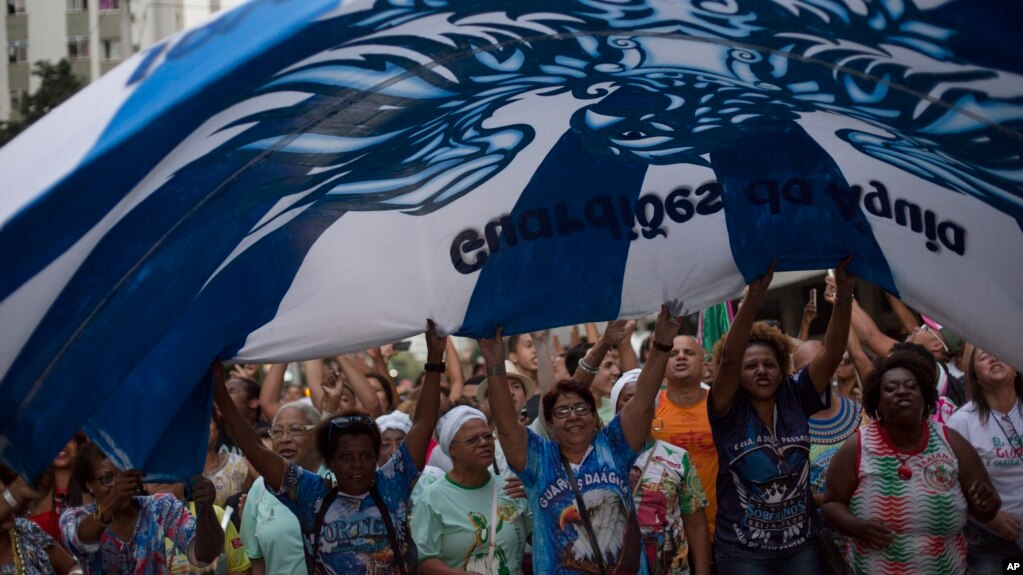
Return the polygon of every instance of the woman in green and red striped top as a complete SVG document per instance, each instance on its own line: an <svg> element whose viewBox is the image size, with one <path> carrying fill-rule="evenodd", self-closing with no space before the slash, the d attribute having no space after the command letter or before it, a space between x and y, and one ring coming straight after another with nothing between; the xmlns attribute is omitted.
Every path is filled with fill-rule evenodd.
<svg viewBox="0 0 1023 575"><path fill-rule="evenodd" d="M880 360L864 383L864 408L876 421L860 429L837 452L827 472L824 517L839 533L854 538L846 556L854 572L878 575L897 573L966 574L966 543L962 533L969 512L983 522L993 517L1001 504L977 452L959 433L929 419L937 399L933 359L923 357L927 352L914 344L899 344L887 358Z"/></svg>

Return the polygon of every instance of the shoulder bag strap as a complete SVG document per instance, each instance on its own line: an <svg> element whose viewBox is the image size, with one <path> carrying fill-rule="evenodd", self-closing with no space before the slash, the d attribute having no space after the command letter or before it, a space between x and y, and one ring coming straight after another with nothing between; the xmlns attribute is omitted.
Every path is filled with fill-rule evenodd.
<svg viewBox="0 0 1023 575"><path fill-rule="evenodd" d="M497 524L500 519L497 513L498 489L497 480L498 476L492 476L492 501L488 532L488 551L486 563L488 573L492 574L496 572L493 563L496 546L496 536Z"/></svg>
<svg viewBox="0 0 1023 575"><path fill-rule="evenodd" d="M575 476L567 459L562 457L563 467L567 475L575 497L576 503L593 551L597 559L601 575L608 575L608 570L602 552L598 544L598 540L593 529L588 512L577 484Z"/></svg>
<svg viewBox="0 0 1023 575"><path fill-rule="evenodd" d="M375 482L370 488L370 492L375 504L380 512L395 559L402 575L407 575L406 558L398 541L397 534L393 522L390 511L377 489Z"/></svg>
<svg viewBox="0 0 1023 575"><path fill-rule="evenodd" d="M339 492L339 488L335 486L327 492L315 517L311 537L311 548L304 547L307 570L309 575L314 575L316 566L315 557L318 547L318 541L325 517L327 511L336 498Z"/></svg>

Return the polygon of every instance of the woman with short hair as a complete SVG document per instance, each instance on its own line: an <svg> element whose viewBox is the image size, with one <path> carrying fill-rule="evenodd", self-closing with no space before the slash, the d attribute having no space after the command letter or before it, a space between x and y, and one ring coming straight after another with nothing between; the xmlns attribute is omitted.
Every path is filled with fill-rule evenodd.
<svg viewBox="0 0 1023 575"><path fill-rule="evenodd" d="M535 530L532 542L533 572L546 574L587 572L613 574L647 572L629 481L630 470L647 439L654 412L654 401L680 321L677 314L663 305L654 330L654 346L637 384L635 398L605 426L601 427L594 398L587 385L572 381L560 381L542 397L542 415L550 426L551 440L543 439L521 424L508 386L500 328L493 339L479 340L487 368L490 407L509 466L522 479L533 513Z"/></svg>
<svg viewBox="0 0 1023 575"><path fill-rule="evenodd" d="M242 513L240 536L252 565L253 575L284 573L289 574L307 574L304 547L298 518L267 489L264 478L260 477L253 484L248 493ZM322 470L322 460L315 446L315 437L311 430L321 421L321 414L305 402L300 401L283 404L276 412L269 431L272 451L291 463L316 474Z"/></svg>
<svg viewBox="0 0 1023 575"><path fill-rule="evenodd" d="M440 374L445 371L443 360L447 338L439 336L431 320L427 330L427 374L411 428L403 444L385 465L377 467L381 443L380 433L371 417L363 412L347 411L320 423L315 432L317 450L336 479L336 485L266 449L235 407L223 385L215 385L215 401L223 413L229 430L248 459L263 476L270 491L299 518L310 575L346 573L350 574L407 575L418 571L417 549L409 533L407 518L410 492L426 460L426 449L438 416Z"/></svg>
<svg viewBox="0 0 1023 575"><path fill-rule="evenodd" d="M880 360L864 382L864 409L875 421L861 428L838 449L827 472L823 516L838 533L855 539L848 549L848 562L854 572L874 574L894 572L958 574L967 573L966 544L963 533L968 513L985 522L994 518L1001 504L977 452L958 432L930 419L937 406L938 395L934 362L913 349L897 348L887 357Z"/></svg>
<svg viewBox="0 0 1023 575"><path fill-rule="evenodd" d="M846 259L836 271L838 293L822 349L806 368L790 375L791 340L776 328L754 320L773 276L774 263L765 275L752 282L721 347L719 367L708 395L709 418L719 461L715 542L719 573L814 573L823 571L823 559L815 539L821 527L809 486L809 417L828 407L830 380L844 352L849 330L854 277L846 272Z"/></svg>

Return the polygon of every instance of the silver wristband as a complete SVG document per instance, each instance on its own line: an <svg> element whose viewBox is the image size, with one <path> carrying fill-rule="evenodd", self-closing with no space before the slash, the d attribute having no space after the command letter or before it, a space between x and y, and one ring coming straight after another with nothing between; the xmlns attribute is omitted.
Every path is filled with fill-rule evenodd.
<svg viewBox="0 0 1023 575"><path fill-rule="evenodd" d="M586 363L585 358L581 358L578 363L578 369L581 369L582 371L591 375L597 375L598 369Z"/></svg>
<svg viewBox="0 0 1023 575"><path fill-rule="evenodd" d="M9 488L5 488L2 493L3 498L12 509L15 515L19 515L24 514L25 510L18 502Z"/></svg>

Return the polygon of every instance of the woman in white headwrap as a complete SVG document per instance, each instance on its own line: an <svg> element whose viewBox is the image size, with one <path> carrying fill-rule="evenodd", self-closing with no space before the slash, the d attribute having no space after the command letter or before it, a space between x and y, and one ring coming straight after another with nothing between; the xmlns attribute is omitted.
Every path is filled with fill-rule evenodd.
<svg viewBox="0 0 1023 575"><path fill-rule="evenodd" d="M437 430L439 448L453 461L453 468L441 479L425 488L413 511L412 532L419 550L420 570L423 575L459 573L521 573L523 556L532 522L528 503L523 499L511 499L504 491L505 478L491 473L490 468L494 460L494 433L490 431L486 417L481 411L465 404L452 409L439 420Z"/></svg>
<svg viewBox="0 0 1023 575"><path fill-rule="evenodd" d="M711 550L707 519L704 510L707 504L706 496L695 467L687 451L680 447L648 437L645 448L636 460L630 472L630 481L645 554L651 575L709 575ZM623 374L613 386L610 398L616 414L633 399L641 370L633 369Z"/></svg>
<svg viewBox="0 0 1023 575"><path fill-rule="evenodd" d="M384 415L380 416L375 419L376 424L380 431L381 435L381 448L378 460L378 466L383 466L400 446L405 439L406 435L412 426L412 420L408 415L400 411L395 411Z"/></svg>

